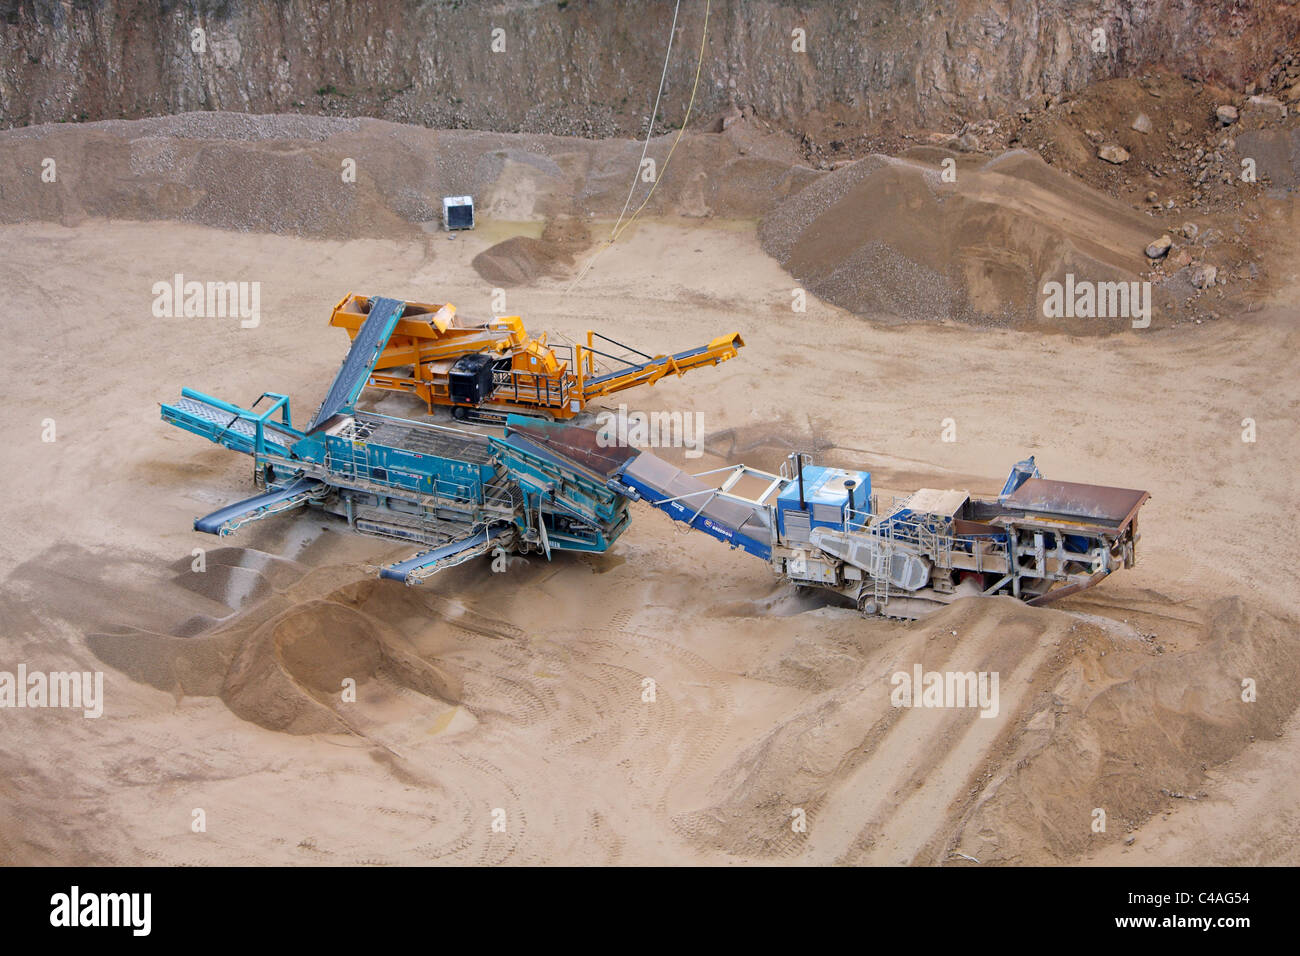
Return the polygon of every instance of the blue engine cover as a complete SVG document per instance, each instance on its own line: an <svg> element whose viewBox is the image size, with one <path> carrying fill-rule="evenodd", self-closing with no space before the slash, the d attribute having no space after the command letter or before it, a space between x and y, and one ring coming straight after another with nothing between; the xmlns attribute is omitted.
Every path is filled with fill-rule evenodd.
<svg viewBox="0 0 1300 956"><path fill-rule="evenodd" d="M842 531L848 522L848 526L858 526L865 522L870 497L871 481L870 474L862 471L852 471L812 465L803 468L804 496L810 527L830 527ZM798 481L793 481L777 496L778 528L782 538L787 536L785 523L787 513L800 511ZM850 491L848 482L854 483ZM849 508L854 513L847 515Z"/></svg>

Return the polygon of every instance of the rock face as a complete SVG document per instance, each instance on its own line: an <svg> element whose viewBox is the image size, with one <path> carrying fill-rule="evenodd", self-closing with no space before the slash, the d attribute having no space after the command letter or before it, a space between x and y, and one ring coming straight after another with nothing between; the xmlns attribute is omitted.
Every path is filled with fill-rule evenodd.
<svg viewBox="0 0 1300 956"><path fill-rule="evenodd" d="M395 3L373 0L321 4L313 0L192 0L156 5L117 0L69 4L51 0L9 0L0 19L0 125L133 117L201 110L367 116L439 127L593 135L636 134L644 129L662 63L673 7L669 0L596 0ZM1293 35L1300 23L1300 5L1239 5L1233 0L1138 0L1118 6L1110 0L887 0L784 2L772 0L713 0L695 116L736 106L778 123L798 123L812 110L836 109L855 122L896 120L933 125L984 118L1025 102L1038 104L1107 77L1129 75L1158 64L1238 88L1270 63L1277 37ZM679 124L694 80L704 5L687 3L681 11L660 123ZM1106 52L1093 52L1092 24L1106 30Z"/></svg>

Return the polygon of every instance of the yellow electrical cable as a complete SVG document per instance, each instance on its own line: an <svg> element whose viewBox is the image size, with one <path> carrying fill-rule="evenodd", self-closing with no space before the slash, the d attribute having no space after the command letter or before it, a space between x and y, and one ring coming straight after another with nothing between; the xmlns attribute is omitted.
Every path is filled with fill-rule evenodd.
<svg viewBox="0 0 1300 956"><path fill-rule="evenodd" d="M693 87L683 122L661 168L644 200L626 221L604 242L564 293L565 297L580 283L596 260L635 220L648 203L668 166L672 156L686 129L697 93L707 39L707 28L710 14L711 0L707 0L700 47Z"/></svg>
<svg viewBox="0 0 1300 956"><path fill-rule="evenodd" d="M653 134L654 117L658 115L675 37L675 29L679 16L681 0L675 0L674 11L661 79L652 108L647 130L647 135L629 192L615 225L611 230L611 237L622 222L634 195L642 164L644 163Z"/></svg>
<svg viewBox="0 0 1300 956"><path fill-rule="evenodd" d="M681 139L689 120L698 89L698 85L702 70L702 63L707 41L707 28L710 10L710 0L706 0L706 8L701 41L701 45L694 82L690 98L682 126L664 161L660 174L655 179L650 190L642 203L622 227L611 237L612 241L617 239L648 203L656 188L664 170L666 170L677 145Z"/></svg>

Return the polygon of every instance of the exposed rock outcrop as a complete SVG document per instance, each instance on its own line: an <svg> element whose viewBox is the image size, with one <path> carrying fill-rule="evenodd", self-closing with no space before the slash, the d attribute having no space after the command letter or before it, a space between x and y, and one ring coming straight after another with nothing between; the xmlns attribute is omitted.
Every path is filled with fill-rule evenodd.
<svg viewBox="0 0 1300 956"><path fill-rule="evenodd" d="M117 0L73 5L49 0L9 0L0 5L0 125L123 118L202 110L369 116L436 127L588 135L632 135L644 130L674 8L668 0L396 4L375 0L322 4L306 0L199 0L156 6ZM1296 34L1300 5L1240 5L1229 0L1139 0L1118 6L1109 0L962 0L954 4L934 0L790 3L713 0L695 116L737 107L784 125L796 124L812 111L842 111L848 122L904 121L931 125L987 117L1022 103L1036 105L1109 77L1130 75L1157 64L1239 88L1272 62L1278 40ZM704 5L687 3L681 12L659 124L679 124L694 78Z"/></svg>

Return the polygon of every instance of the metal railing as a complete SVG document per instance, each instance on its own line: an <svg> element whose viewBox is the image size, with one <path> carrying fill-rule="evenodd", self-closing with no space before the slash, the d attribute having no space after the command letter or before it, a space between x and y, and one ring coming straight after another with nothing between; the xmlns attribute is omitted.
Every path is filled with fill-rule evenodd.
<svg viewBox="0 0 1300 956"><path fill-rule="evenodd" d="M232 416L211 439L219 443L223 437L239 421L249 422L253 430L253 449L255 457L265 454L265 427L269 422L273 428L294 438L301 438L304 434L292 428L289 398L286 394L264 392L248 410L185 386L182 390L182 397ZM266 397L274 400L270 406L260 413L254 410ZM279 423L270 421L277 411L281 414ZM205 420L220 424L220 422L205 416Z"/></svg>
<svg viewBox="0 0 1300 956"><path fill-rule="evenodd" d="M541 373L511 369L497 369L493 373L494 398L498 393L504 392L517 404L527 403L547 407L564 407L569 400L572 389L567 378L563 377L556 379Z"/></svg>
<svg viewBox="0 0 1300 956"><path fill-rule="evenodd" d="M390 480L377 478L365 452L351 444L351 453L347 455L336 455L332 449L327 448L324 460L324 468L330 475L357 482L363 482L387 493L399 495L403 492L418 495L427 495L447 501L480 504L488 503L502 507L508 506L509 499L500 495L485 496L483 482L476 479L453 482L434 476L424 476L429 488L409 488L395 484Z"/></svg>

